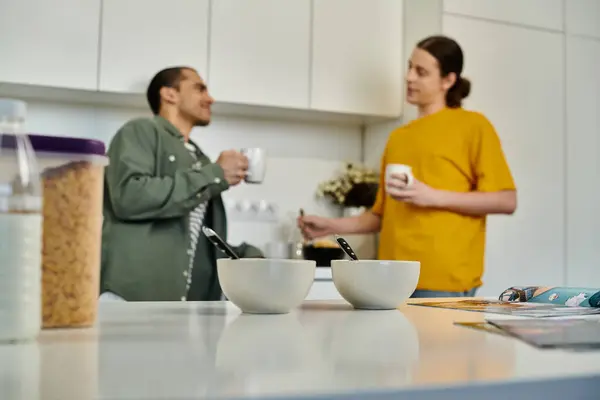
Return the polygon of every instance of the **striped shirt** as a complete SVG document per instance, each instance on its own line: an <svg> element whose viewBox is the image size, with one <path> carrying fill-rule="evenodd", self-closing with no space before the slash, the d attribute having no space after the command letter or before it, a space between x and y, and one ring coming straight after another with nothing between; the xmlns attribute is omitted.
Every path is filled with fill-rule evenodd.
<svg viewBox="0 0 600 400"><path fill-rule="evenodd" d="M208 199L191 211L189 219L190 239L188 249L189 261L187 275L186 291L189 291L192 280L192 273L197 245L201 232L201 230L204 220L208 204ZM196 155L196 148L191 144L186 142L185 145L194 159L196 160L196 168L200 168L201 164Z"/></svg>

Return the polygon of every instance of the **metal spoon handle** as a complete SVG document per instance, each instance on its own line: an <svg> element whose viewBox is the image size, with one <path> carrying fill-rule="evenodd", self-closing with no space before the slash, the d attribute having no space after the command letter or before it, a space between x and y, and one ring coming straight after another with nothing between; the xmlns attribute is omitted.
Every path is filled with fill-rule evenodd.
<svg viewBox="0 0 600 400"><path fill-rule="evenodd" d="M344 252L353 260L358 261L358 258L353 250L346 240L341 237L337 235L335 235L336 240Z"/></svg>
<svg viewBox="0 0 600 400"><path fill-rule="evenodd" d="M218 249L233 259L241 259L230 246L215 232L211 229L207 227L201 227L204 234L213 245Z"/></svg>

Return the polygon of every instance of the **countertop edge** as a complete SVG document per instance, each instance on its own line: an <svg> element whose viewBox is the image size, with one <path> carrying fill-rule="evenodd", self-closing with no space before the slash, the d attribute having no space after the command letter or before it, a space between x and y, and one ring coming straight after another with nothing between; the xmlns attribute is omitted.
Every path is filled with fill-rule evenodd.
<svg viewBox="0 0 600 400"><path fill-rule="evenodd" d="M483 382L467 385L456 385L448 386L438 385L429 387L397 388L386 390L379 389L344 392L303 395L287 395L263 396L262 398L269 400L336 400L341 399L380 400L397 400L401 399L420 400L505 400L509 398L555 399L562 398L573 400L597 400L600 389L600 373L587 376L573 376L549 380L542 378L535 378L524 380L515 380L499 382ZM247 399L247 397L225 397L229 400ZM174 400L197 400L194 398L171 399ZM114 398L101 400L122 400Z"/></svg>

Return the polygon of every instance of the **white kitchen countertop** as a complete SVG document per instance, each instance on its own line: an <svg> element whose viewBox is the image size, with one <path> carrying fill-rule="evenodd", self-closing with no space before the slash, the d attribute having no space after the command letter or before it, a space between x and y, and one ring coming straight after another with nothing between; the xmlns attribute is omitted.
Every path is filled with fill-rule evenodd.
<svg viewBox="0 0 600 400"><path fill-rule="evenodd" d="M332 281L332 273L331 268L327 267L317 267L315 271L315 281Z"/></svg>
<svg viewBox="0 0 600 400"><path fill-rule="evenodd" d="M411 306L392 311L355 311L342 301L307 301L301 308L287 315L245 315L228 302L196 303L102 303L97 326L89 329L44 331L36 344L0 345L0 377L2 400L73 399L147 400L152 399L188 400L203 398L281 398L432 399L506 399L510 398L547 399L600 399L600 351L586 353L540 350L510 338L455 326L454 321L482 321L486 314Z"/></svg>

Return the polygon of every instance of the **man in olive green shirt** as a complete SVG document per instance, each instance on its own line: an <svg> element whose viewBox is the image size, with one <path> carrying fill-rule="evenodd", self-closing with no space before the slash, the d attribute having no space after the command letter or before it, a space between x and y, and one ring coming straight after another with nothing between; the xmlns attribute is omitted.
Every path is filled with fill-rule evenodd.
<svg viewBox="0 0 600 400"><path fill-rule="evenodd" d="M205 83L195 70L185 67L175 67L160 71L150 82L146 98L155 117L134 119L126 123L114 136L108 150L110 163L106 170L104 193L104 213L100 292L102 299L109 298L130 301L198 301L219 300L222 294L216 269L216 259L225 256L210 244L201 232L201 227L205 225L210 227L226 240L227 219L220 194L232 186L238 185L245 177L248 166L247 158L236 150L223 151L214 164L189 137L193 128L210 124L212 99ZM261 251L244 243L234 248L241 257L262 257Z"/></svg>

